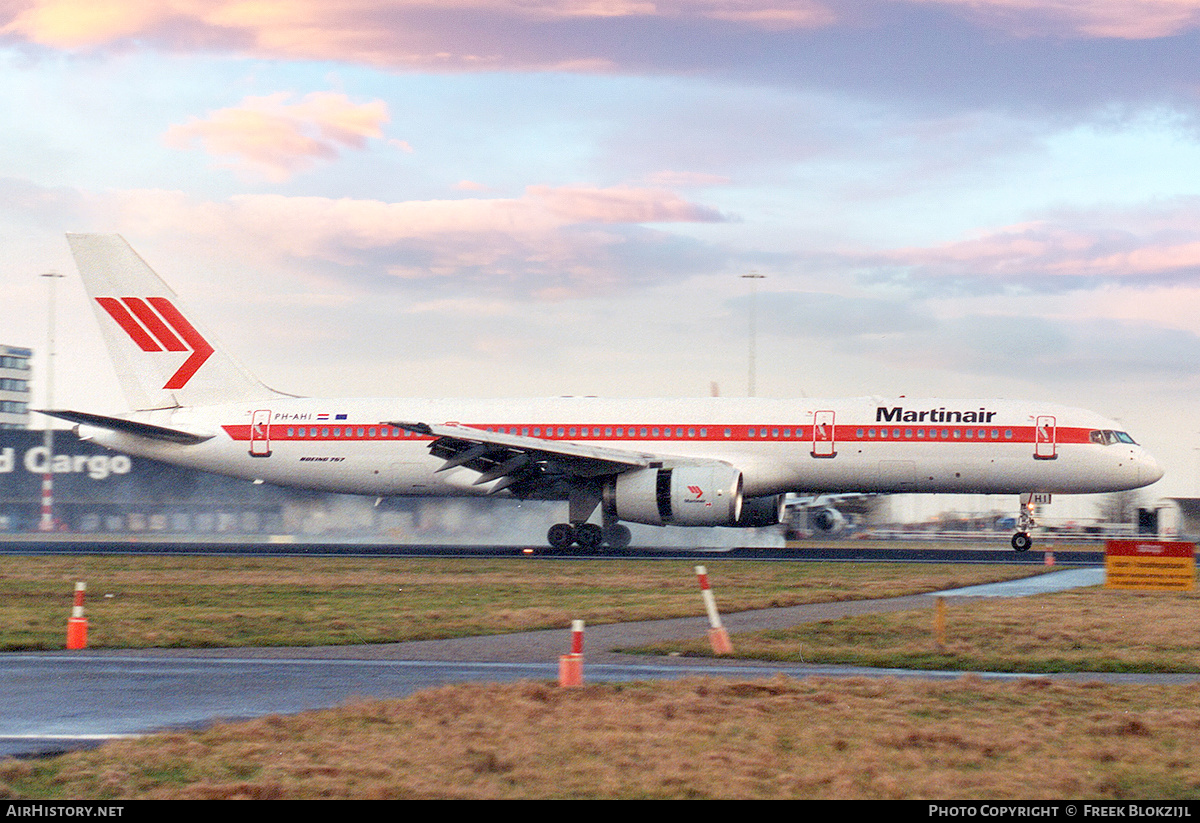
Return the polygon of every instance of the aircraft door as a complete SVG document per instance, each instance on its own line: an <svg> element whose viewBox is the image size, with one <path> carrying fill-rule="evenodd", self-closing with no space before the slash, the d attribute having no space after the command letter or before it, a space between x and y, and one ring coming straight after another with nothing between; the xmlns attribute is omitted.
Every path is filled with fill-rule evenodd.
<svg viewBox="0 0 1200 823"><path fill-rule="evenodd" d="M269 437L271 414L270 410L256 410L252 416L250 431L250 448L249 452L252 457L269 457L271 454Z"/></svg>
<svg viewBox="0 0 1200 823"><path fill-rule="evenodd" d="M1036 420L1035 433L1035 447L1034 458L1044 460L1056 459L1057 455L1056 446L1056 418L1052 416L1038 416Z"/></svg>
<svg viewBox="0 0 1200 823"><path fill-rule="evenodd" d="M812 456L816 458L831 458L836 457L835 420L835 412L831 410L814 411L813 426Z"/></svg>

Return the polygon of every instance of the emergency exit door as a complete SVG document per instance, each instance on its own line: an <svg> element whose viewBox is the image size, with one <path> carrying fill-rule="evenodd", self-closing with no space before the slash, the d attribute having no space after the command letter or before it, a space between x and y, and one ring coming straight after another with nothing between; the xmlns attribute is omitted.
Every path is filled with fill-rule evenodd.
<svg viewBox="0 0 1200 823"><path fill-rule="evenodd" d="M1052 416L1038 416L1036 420L1035 433L1035 450L1034 455L1035 459L1048 460L1057 458L1056 447L1056 418Z"/></svg>
<svg viewBox="0 0 1200 823"><path fill-rule="evenodd" d="M271 412L267 410L258 410L253 413L250 430L250 448L249 452L252 457L269 457L271 453L270 446L270 428Z"/></svg>
<svg viewBox="0 0 1200 823"><path fill-rule="evenodd" d="M835 419L835 411L828 410L814 412L812 448L811 455L817 458L832 458L836 456Z"/></svg>

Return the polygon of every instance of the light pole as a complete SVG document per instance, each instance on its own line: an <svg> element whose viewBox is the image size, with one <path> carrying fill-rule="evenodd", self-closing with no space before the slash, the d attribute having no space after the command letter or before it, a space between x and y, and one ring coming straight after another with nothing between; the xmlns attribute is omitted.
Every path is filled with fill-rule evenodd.
<svg viewBox="0 0 1200 823"><path fill-rule="evenodd" d="M751 295L749 313L748 385L748 397L754 397L756 390L756 309L757 281L766 277L753 271L740 277L750 280L751 288Z"/></svg>
<svg viewBox="0 0 1200 823"><path fill-rule="evenodd" d="M53 450L53 430L51 422L48 418L45 423L43 444L45 452L46 470L43 476L41 517L38 531L47 532L54 532L53 501L53 476L52 472ZM53 391L53 384L55 345L55 282L63 276L53 272L40 275L48 280L48 326L46 372L46 410L54 410Z"/></svg>

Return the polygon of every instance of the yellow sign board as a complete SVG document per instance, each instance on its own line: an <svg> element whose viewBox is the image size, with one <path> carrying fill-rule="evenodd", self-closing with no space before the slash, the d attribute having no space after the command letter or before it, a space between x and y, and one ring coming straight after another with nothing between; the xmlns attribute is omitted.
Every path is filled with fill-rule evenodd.
<svg viewBox="0 0 1200 823"><path fill-rule="evenodd" d="M1106 588L1148 591L1192 591L1195 587L1195 548L1193 544L1179 541L1133 540L1113 540L1106 543Z"/></svg>

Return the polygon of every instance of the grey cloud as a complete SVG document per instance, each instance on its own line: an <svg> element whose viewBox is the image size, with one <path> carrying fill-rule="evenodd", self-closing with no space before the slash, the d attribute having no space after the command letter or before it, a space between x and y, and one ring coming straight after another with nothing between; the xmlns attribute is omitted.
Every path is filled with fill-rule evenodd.
<svg viewBox="0 0 1200 823"><path fill-rule="evenodd" d="M820 339L845 352L897 365L933 367L964 374L1053 380L1061 382L1139 380L1196 382L1200 376L1200 335L1148 323L1097 319L1068 319L999 313L939 319L922 301L869 296L851 297L820 293L760 293L758 311L760 335L810 340ZM729 301L730 310L745 314L749 296Z"/></svg>
<svg viewBox="0 0 1200 823"><path fill-rule="evenodd" d="M777 292L763 291L756 295L756 310L763 332L791 337L848 339L873 337L879 335L917 332L927 326L933 319L921 310L903 300L892 300L868 296L852 297L820 292ZM728 301L731 310L739 314L747 314L751 297L745 296Z"/></svg>
<svg viewBox="0 0 1200 823"><path fill-rule="evenodd" d="M890 352L876 352L910 362L923 362L957 372L1073 383L1085 382L1156 381L1175 386L1178 381L1196 382L1196 364L1200 362L1200 338L1193 333L1146 324L1103 319L1069 320L1032 316L976 315L937 322L921 332L890 341Z"/></svg>

